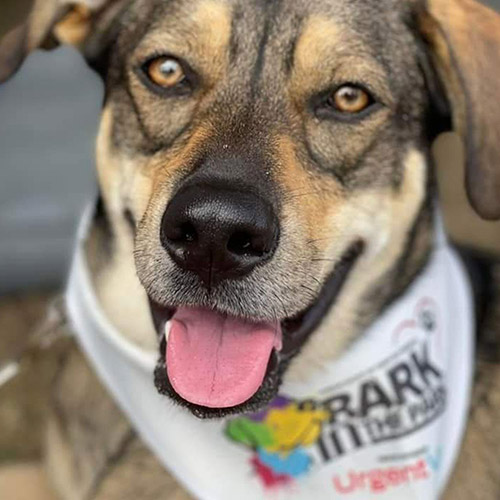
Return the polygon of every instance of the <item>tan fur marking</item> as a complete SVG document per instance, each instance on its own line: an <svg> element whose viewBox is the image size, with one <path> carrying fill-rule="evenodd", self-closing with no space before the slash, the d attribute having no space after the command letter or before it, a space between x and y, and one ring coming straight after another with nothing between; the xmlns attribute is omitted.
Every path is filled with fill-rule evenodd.
<svg viewBox="0 0 500 500"><path fill-rule="evenodd" d="M57 39L62 43L76 45L81 44L86 39L90 32L90 28L91 12L89 8L83 5L77 5L54 27L54 33Z"/></svg>
<svg viewBox="0 0 500 500"><path fill-rule="evenodd" d="M219 1L212 0L208 0L199 4L191 20L198 26L197 37L197 42L200 47L208 48L215 52L221 53L227 49L231 33L231 14L228 5Z"/></svg>
<svg viewBox="0 0 500 500"><path fill-rule="evenodd" d="M308 80L307 86L319 85L317 81L320 77L321 73L328 69L324 67L325 54L331 53L332 49L340 43L345 43L345 30L331 20L318 16L313 16L308 21L297 43L295 54L295 73L302 76Z"/></svg>
<svg viewBox="0 0 500 500"><path fill-rule="evenodd" d="M327 19L322 16L312 16L308 21L297 44L295 56L296 62L300 68L306 69L318 67L321 63L322 56L333 47L345 41L345 29L338 25L331 19Z"/></svg>
<svg viewBox="0 0 500 500"><path fill-rule="evenodd" d="M320 176L307 170L299 161L295 152L295 147L290 139L286 137L280 137L277 142L277 180L284 193L284 203L286 207L285 211L290 213L290 223L297 224L298 220L306 231L307 240L314 240L316 248L323 250L329 230L326 226L326 216L331 210L335 210L341 200L341 187L333 179L326 176Z"/></svg>
<svg viewBox="0 0 500 500"><path fill-rule="evenodd" d="M367 190L351 197L329 211L328 217L331 237L326 255L335 262L355 239L363 238L367 245L365 253L356 265L334 307L294 361L286 376L290 380L304 380L316 369L320 369L325 362L338 356L346 346L359 332L360 325L356 324L358 308L368 290L387 272L402 253L409 229L416 216L425 196L426 163L423 155L416 150L411 150L407 155L405 163L405 179L400 189L396 193L387 189ZM328 272L334 264L330 263Z"/></svg>

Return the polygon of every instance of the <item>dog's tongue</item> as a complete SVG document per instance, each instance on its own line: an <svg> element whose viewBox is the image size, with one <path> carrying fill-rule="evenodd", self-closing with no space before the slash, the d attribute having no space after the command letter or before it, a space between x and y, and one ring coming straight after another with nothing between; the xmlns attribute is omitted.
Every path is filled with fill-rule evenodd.
<svg viewBox="0 0 500 500"><path fill-rule="evenodd" d="M281 328L279 322L269 323L252 323L205 309L195 308L179 308L172 319L166 350L166 361L168 377L175 391L184 399L194 404L214 408L222 408L233 407L250 399L262 384L273 348L281 350Z"/></svg>

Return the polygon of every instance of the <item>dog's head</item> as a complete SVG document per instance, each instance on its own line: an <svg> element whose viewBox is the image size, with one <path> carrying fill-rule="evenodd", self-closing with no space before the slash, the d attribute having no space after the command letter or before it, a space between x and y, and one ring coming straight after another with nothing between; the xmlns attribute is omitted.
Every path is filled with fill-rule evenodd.
<svg viewBox="0 0 500 500"><path fill-rule="evenodd" d="M29 50L57 40L77 44L90 64L105 78L105 103L98 143L98 171L104 205L115 238L134 241L136 271L149 299L163 352L156 374L156 387L203 417L262 407L274 396L289 361L302 349L301 359L318 364L347 343L372 303L380 304L390 296L380 285L392 276L392 291L402 275L408 281L423 260L430 240L414 238L428 203L430 144L439 132L453 128L463 137L467 153L467 188L472 205L486 218L500 217L500 81L495 72L500 63L500 21L498 15L471 0L317 0L82 0L77 6L64 0L38 0L28 22L9 34L0 45L0 78L8 78Z"/></svg>

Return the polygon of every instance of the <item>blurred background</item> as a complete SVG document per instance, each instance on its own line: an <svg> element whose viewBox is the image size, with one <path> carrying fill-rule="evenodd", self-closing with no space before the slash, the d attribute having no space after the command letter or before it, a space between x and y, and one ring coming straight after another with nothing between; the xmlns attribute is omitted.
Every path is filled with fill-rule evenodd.
<svg viewBox="0 0 500 500"><path fill-rule="evenodd" d="M52 52L41 51L30 56L18 74L10 81L0 87L0 294L34 288L56 287L60 284L66 270L76 220L85 202L91 199L94 189L93 148L102 93L100 80L86 66L76 51L68 46ZM19 19L29 2L0 0L0 36Z"/></svg>
<svg viewBox="0 0 500 500"><path fill-rule="evenodd" d="M0 361L11 353L41 317L50 297L63 286L68 267L78 217L86 203L93 199L96 189L94 170L94 146L103 89L98 78L87 66L75 50L64 47L51 52L37 52L31 55L15 77L0 87ZM500 255L500 224L481 221L468 207L463 188L463 164L460 144L452 133L439 139L436 149L439 160L439 173L441 196L448 231L455 240ZM39 456L40 421L34 396L43 382L38 375L30 374L32 394L19 398L17 381L0 395L0 465L20 460L29 465L23 469L16 469L23 479L32 474L24 487L37 489L38 472L28 464ZM0 37L19 22L29 7L30 0L0 0ZM6 482L0 466L0 498L5 498ZM489 0L491 7L500 8L500 0ZM4 400L10 400L9 405L1 405ZM33 498L27 491L26 498Z"/></svg>

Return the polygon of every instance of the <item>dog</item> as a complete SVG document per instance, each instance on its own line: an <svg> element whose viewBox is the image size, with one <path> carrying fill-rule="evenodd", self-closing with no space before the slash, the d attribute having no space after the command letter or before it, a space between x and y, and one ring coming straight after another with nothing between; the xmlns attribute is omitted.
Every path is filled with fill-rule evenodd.
<svg viewBox="0 0 500 500"><path fill-rule="evenodd" d="M214 419L260 411L272 402L283 381L304 381L331 360L339 358L385 310L415 282L428 261L434 244L436 189L431 144L441 132L453 130L462 138L466 151L466 186L471 204L484 219L500 219L500 83L491 70L500 64L500 16L473 0L322 0L318 2L273 0L171 0L36 0L28 20L0 42L0 81L10 78L31 50L69 43L79 48L89 65L102 76L106 92L97 144L97 167L100 195L85 242L85 253L100 306L117 330L132 344L161 354L154 381L158 392L198 418ZM66 351L54 388L47 443L47 460L50 473L62 498L182 498L187 494L145 448L76 349ZM500 373L496 348L500 309L492 297L499 277L490 263L473 259L482 293L488 299L477 351L488 356L479 358L471 413L462 451L444 498L498 499L500 492L497 464L500 434L495 423L500 415ZM257 346L246 336L246 355L235 355L230 373L207 389L203 374L215 335L199 336L205 325L220 329L221 318L230 318L233 331L249 329L264 340ZM164 331L178 318L193 325L187 334L172 329L167 343ZM196 342L187 354L178 339L185 335ZM188 354L196 380L184 379Z"/></svg>

